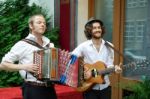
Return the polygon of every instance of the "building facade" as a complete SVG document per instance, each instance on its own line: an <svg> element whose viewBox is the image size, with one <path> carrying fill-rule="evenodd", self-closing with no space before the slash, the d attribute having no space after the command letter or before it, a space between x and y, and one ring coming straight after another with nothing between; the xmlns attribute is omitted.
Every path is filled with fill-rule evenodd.
<svg viewBox="0 0 150 99"><path fill-rule="evenodd" d="M84 35L84 26L88 19L92 17L94 17L102 20L104 23L106 29L106 33L104 37L104 39L109 41L113 43L115 47L118 51L123 54L123 56L118 54L119 53L115 53L115 63L113 64L118 64L121 62L123 63L125 68L123 69L123 73L119 74L112 74L110 75L112 91L112 99L122 99L127 89L119 87L118 83L136 83L136 82L141 80L143 78L141 77L150 76L150 68L149 64L150 54L149 50L150 48L150 31L149 27L150 21L150 15L149 11L150 5L150 1L148 0L54 0L54 26L59 26L60 28L60 41L59 41L62 49L65 49L71 51L78 45L82 42L86 40L85 36ZM49 0L50 4L51 0Z"/></svg>
<svg viewBox="0 0 150 99"><path fill-rule="evenodd" d="M124 94L127 89L126 88L122 88L118 85L121 83L127 84L128 83L136 83L137 81L141 81L142 78L146 76L150 77L150 67L149 63L150 57L150 27L149 29L150 23L150 15L149 11L150 5L150 0L30 0L30 1L29 5L33 3L34 2L39 5L47 9L50 16L52 16L53 20L53 26L56 26L60 28L60 40L59 38L60 46L61 48L67 50L71 51L78 45L82 42L86 40L85 36L84 35L84 26L88 19L92 17L94 17L103 21L106 29L106 34L104 37L104 39L109 41L113 43L115 47L118 51L123 54L123 56L118 54L119 53L115 53L115 60L114 64L119 64L121 61L124 65L121 67L123 68L123 72L120 74L112 74L110 75L112 91L112 99L123 99ZM123 66L125 67L124 69Z"/></svg>
<svg viewBox="0 0 150 99"><path fill-rule="evenodd" d="M113 43L116 49L120 51L123 55L124 56L117 54L119 53L115 53L115 64L120 64L118 63L123 62L123 73L119 74L112 74L110 77L111 81L112 93L112 99L122 99L125 94L126 88L122 88L118 86L116 86L120 83L125 83L123 84L132 83L136 83L137 81L141 81L142 78L146 76L150 77L149 55L150 55L149 51L150 47L149 41L150 43L150 29L149 31L150 17L149 11L150 5L150 1L148 0L60 0L60 7L65 5L63 4L67 4L70 6L66 9L70 9L68 13L70 13L69 16L69 24L70 30L68 31L70 36L68 37L69 39L68 49L71 50L79 44L85 40L86 40L84 36L84 25L89 18L91 17L95 17L102 20L104 23L106 30L105 40L107 40ZM61 16L62 18L61 13L65 13L66 10L64 10L60 9L60 22L62 21ZM64 26L65 22L61 23L60 24L60 28ZM64 32L62 29L62 33ZM65 35L64 33L62 36Z"/></svg>

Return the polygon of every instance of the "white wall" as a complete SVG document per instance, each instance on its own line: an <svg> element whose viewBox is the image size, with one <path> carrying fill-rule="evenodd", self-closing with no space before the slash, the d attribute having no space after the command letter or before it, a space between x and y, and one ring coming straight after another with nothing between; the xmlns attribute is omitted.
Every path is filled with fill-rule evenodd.
<svg viewBox="0 0 150 99"><path fill-rule="evenodd" d="M84 26L88 19L88 0L78 0L78 4L77 15L77 45L78 45L86 40L86 38L84 34Z"/></svg>

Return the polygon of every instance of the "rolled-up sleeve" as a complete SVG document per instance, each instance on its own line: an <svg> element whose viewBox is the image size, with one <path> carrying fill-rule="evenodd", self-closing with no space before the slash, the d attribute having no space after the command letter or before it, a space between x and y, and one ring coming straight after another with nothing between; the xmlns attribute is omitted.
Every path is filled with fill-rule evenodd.
<svg viewBox="0 0 150 99"><path fill-rule="evenodd" d="M2 59L2 62L6 61L9 62L14 63L14 62L19 60L23 55L23 50L24 52L23 48L24 50L23 43L21 43L21 41L17 43L16 43L7 54L6 53Z"/></svg>

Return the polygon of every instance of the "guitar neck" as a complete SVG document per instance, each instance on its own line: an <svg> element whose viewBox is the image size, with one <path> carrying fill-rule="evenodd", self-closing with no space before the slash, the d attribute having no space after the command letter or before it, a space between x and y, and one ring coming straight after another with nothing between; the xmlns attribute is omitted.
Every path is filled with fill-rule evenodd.
<svg viewBox="0 0 150 99"><path fill-rule="evenodd" d="M130 68L131 68L131 67L135 69L139 68L143 68L148 67L150 63L149 60L142 60L140 61L132 62L128 64L124 65L122 65L122 68L124 69L127 68L125 69ZM104 70L102 70L98 71L98 75L103 75L108 74L114 72L115 72L115 67L110 67L112 68L107 68Z"/></svg>
<svg viewBox="0 0 150 99"><path fill-rule="evenodd" d="M98 71L98 75L103 75L111 73L115 71L115 67L110 67L112 68L106 68L108 69Z"/></svg>

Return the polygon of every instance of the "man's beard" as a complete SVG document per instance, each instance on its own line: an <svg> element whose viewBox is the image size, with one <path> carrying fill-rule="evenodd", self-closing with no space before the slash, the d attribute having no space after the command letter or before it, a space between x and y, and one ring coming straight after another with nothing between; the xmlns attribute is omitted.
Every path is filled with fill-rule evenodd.
<svg viewBox="0 0 150 99"><path fill-rule="evenodd" d="M101 35L98 36L93 34L92 37L92 38L96 39L100 39L101 37ZM100 34L101 34L101 33L100 32Z"/></svg>
<svg viewBox="0 0 150 99"><path fill-rule="evenodd" d="M98 37L96 36L91 37L95 39L100 39L102 37L100 36Z"/></svg>

